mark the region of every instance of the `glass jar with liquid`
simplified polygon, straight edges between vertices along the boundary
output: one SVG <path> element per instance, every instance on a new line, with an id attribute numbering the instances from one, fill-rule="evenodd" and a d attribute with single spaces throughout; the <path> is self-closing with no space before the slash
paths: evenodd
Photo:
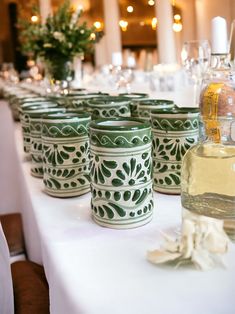
<path id="1" fill-rule="evenodd" d="M 215 67 L 211 68 L 202 90 L 200 100 L 201 126 L 201 139 L 199 143 L 188 151 L 183 159 L 181 177 L 181 200 L 184 211 L 188 211 L 196 214 L 224 220 L 224 229 L 231 238 L 235 241 L 235 83 L 233 75 L 226 60 L 227 55 L 214 55 L 214 61 Z"/>

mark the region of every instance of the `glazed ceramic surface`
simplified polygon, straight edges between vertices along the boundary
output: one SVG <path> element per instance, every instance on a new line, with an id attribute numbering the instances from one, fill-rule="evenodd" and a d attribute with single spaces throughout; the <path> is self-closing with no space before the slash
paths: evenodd
<path id="1" fill-rule="evenodd" d="M 26 91 L 22 91 L 22 92 L 16 95 L 11 95 L 11 97 L 9 99 L 9 104 L 12 112 L 13 118 L 14 120 L 18 121 L 20 117 L 19 116 L 19 112 L 20 102 L 26 100 L 28 98 L 35 97 L 33 96 L 38 97 L 37 95 L 30 93 Z"/>
<path id="2" fill-rule="evenodd" d="M 30 134 L 29 115 L 32 110 L 36 110 L 40 108 L 46 108 L 51 107 L 49 108 L 57 107 L 57 104 L 49 102 L 37 102 L 35 103 L 31 103 L 23 104 L 20 108 L 20 121 L 22 129 L 24 151 L 25 153 L 29 153 L 30 151 L 30 142 L 31 144 Z"/>
<path id="3" fill-rule="evenodd" d="M 138 117 L 138 104 L 140 100 L 143 100 L 148 98 L 149 97 L 148 94 L 144 93 L 122 93 L 118 96 L 126 97 L 131 99 L 130 105 L 131 117 Z"/>
<path id="4" fill-rule="evenodd" d="M 104 97 L 101 97 L 93 99 L 94 100 L 87 101 L 87 111 L 92 115 L 92 119 L 106 118 L 115 117 L 130 117 L 131 113 L 130 112 L 130 99 L 124 97 L 114 96 L 108 96 Z"/>
<path id="5" fill-rule="evenodd" d="M 91 203 L 93 219 L 99 224 L 106 227 L 121 229 L 132 228 L 145 224 L 151 220 L 153 208 L 152 179 L 152 166 L 151 147 L 152 137 L 150 125 L 137 119 L 127 118 L 116 118 L 118 119 L 97 120 L 91 123 L 90 128 L 91 166 L 90 172 L 91 180 L 91 190 L 92 196 Z"/>
<path id="6" fill-rule="evenodd" d="M 151 116 L 153 139 L 153 186 L 156 191 L 169 194 L 180 194 L 181 168 L 182 159 L 188 149 L 198 142 L 199 132 L 199 113 L 198 109 L 190 108 L 171 108 L 173 109 L 152 110 Z"/>
<path id="7" fill-rule="evenodd" d="M 146 121 L 150 121 L 151 111 L 155 109 L 172 108 L 176 106 L 172 100 L 158 99 L 143 99 L 145 100 L 140 100 L 137 105 L 138 117 Z"/>
<path id="8" fill-rule="evenodd" d="M 108 94 L 103 93 L 99 92 L 95 93 L 85 93 L 84 91 L 81 93 L 69 93 L 69 94 L 65 96 L 56 97 L 52 98 L 54 97 L 49 98 L 53 101 L 55 101 L 60 105 L 70 109 L 75 109 L 87 111 L 87 101 L 91 100 L 95 98 L 102 97 L 108 95 Z"/>
<path id="9" fill-rule="evenodd" d="M 29 118 L 30 140 L 30 145 L 31 165 L 31 173 L 33 176 L 42 178 L 43 176 L 42 155 L 42 150 L 41 131 L 42 127 L 41 122 L 42 115 L 46 114 L 59 112 L 64 111 L 63 109 L 56 107 L 58 108 L 52 108 L 48 107 L 50 108 L 41 108 L 36 110 L 28 111 Z"/>
<path id="10" fill-rule="evenodd" d="M 50 195 L 57 197 L 69 197 L 81 195 L 90 191 L 89 164 L 89 150 L 88 129 L 88 125 L 91 119 L 89 114 L 67 113 L 61 114 L 44 116 L 42 120 L 42 132 L 43 154 L 43 167 L 44 173 L 43 180 L 45 187 L 45 191 Z"/>

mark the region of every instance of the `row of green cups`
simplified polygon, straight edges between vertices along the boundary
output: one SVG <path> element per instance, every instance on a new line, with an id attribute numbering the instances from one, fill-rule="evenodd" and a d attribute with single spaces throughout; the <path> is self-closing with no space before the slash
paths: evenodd
<path id="1" fill-rule="evenodd" d="M 89 191 L 91 185 L 92 199 L 92 214 L 95 221 L 101 225 L 114 228 L 127 228 L 136 227 L 146 223 L 151 220 L 153 208 L 152 187 L 152 169 L 153 171 L 153 186 L 156 191 L 172 194 L 179 193 L 180 189 L 180 173 L 181 161 L 188 148 L 196 143 L 198 136 L 198 110 L 189 108 L 165 108 L 151 111 L 152 132 L 149 123 L 139 119 L 125 117 L 119 118 L 109 118 L 90 122 L 90 114 L 74 112 L 67 113 L 61 108 L 53 108 L 36 110 L 41 112 L 40 118 L 30 116 L 30 129 L 32 136 L 31 147 L 32 156 L 37 156 L 38 150 L 41 154 L 41 165 L 36 163 L 44 171 L 35 173 L 43 176 L 45 191 L 50 195 L 60 197 L 67 197 L 80 195 Z"/>

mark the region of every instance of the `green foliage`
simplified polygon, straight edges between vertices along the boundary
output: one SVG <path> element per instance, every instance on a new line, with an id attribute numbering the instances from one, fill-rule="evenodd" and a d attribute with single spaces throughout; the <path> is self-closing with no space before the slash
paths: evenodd
<path id="1" fill-rule="evenodd" d="M 94 27 L 88 27 L 86 22 L 80 24 L 81 11 L 76 11 L 70 6 L 70 1 L 66 1 L 62 6 L 60 6 L 55 14 L 47 18 L 44 24 L 40 22 L 36 23 L 32 23 L 24 20 L 19 23 L 20 33 L 21 47 L 24 54 L 43 57 L 46 62 L 55 58 L 62 60 L 72 60 L 73 57 L 77 55 L 82 55 L 87 52 L 91 52 L 94 46 L 94 43 L 98 42 L 102 36 L 102 32 L 96 32 Z"/>

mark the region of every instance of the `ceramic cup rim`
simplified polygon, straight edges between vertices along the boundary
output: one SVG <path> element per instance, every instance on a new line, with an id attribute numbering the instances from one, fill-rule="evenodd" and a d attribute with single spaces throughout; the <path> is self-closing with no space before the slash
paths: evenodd
<path id="1" fill-rule="evenodd" d="M 43 110 L 36 111 L 38 110 L 33 110 L 32 112 L 28 112 L 25 114 L 28 114 L 30 118 L 41 118 L 44 114 L 56 112 L 63 112 L 63 110 L 65 109 L 56 107 L 54 108 L 46 108 L 42 111 Z"/>
<path id="2" fill-rule="evenodd" d="M 163 108 L 155 109 L 151 110 L 151 116 L 154 115 L 168 115 L 187 114 L 199 114 L 200 112 L 199 108 L 195 107 L 175 107 L 171 108 Z"/>
<path id="3" fill-rule="evenodd" d="M 118 94 L 118 96 L 123 97 L 125 97 L 132 100 L 133 98 L 133 100 L 138 99 L 143 99 L 141 98 L 145 99 L 149 97 L 150 96 L 146 93 L 143 93 L 133 92 L 131 93 L 122 93 Z"/>
<path id="4" fill-rule="evenodd" d="M 90 100 L 88 100 L 88 105 L 96 105 L 100 106 L 105 105 L 119 104 L 123 104 L 130 103 L 131 99 L 126 97 L 112 96 L 109 96 L 105 97 L 96 97 Z"/>
<path id="5" fill-rule="evenodd" d="M 51 102 L 40 102 L 42 103 L 38 102 L 36 103 L 32 102 L 28 102 L 30 103 L 24 103 L 19 107 L 23 109 L 25 108 L 36 107 L 34 108 L 38 107 L 36 108 L 46 106 L 50 105 L 49 106 L 53 105 L 54 106 L 59 106 L 55 103 Z"/>
<path id="6" fill-rule="evenodd" d="M 47 106 L 49 105 L 41 106 L 30 106 L 22 108 L 21 108 L 23 113 L 26 114 L 30 114 L 34 112 L 39 112 L 40 110 L 51 109 L 58 109 L 65 110 L 65 108 L 61 107 L 56 104 L 54 105 L 56 106 Z"/>
<path id="7" fill-rule="evenodd" d="M 175 106 L 175 104 L 173 100 L 165 99 L 156 99 L 151 98 L 147 99 L 144 99 L 139 101 L 139 104 L 140 106 L 145 105 L 151 106 L 162 105 L 170 105 Z"/>
<path id="8" fill-rule="evenodd" d="M 65 120 L 79 118 L 77 119 L 82 119 L 87 118 L 85 119 L 91 118 L 91 115 L 89 113 L 81 112 L 83 111 L 78 112 L 74 111 L 75 112 L 58 112 L 46 114 L 45 113 L 42 117 L 42 121 L 50 121 Z"/>
<path id="9" fill-rule="evenodd" d="M 143 120 L 136 118 L 120 117 L 118 118 L 110 118 L 93 120 L 90 124 L 89 128 L 95 130 L 100 130 L 107 131 L 105 130 L 118 131 L 133 131 L 152 128 L 149 122 L 141 121 Z M 120 123 L 123 122 L 123 124 Z M 129 124 L 127 123 L 130 122 Z"/>

